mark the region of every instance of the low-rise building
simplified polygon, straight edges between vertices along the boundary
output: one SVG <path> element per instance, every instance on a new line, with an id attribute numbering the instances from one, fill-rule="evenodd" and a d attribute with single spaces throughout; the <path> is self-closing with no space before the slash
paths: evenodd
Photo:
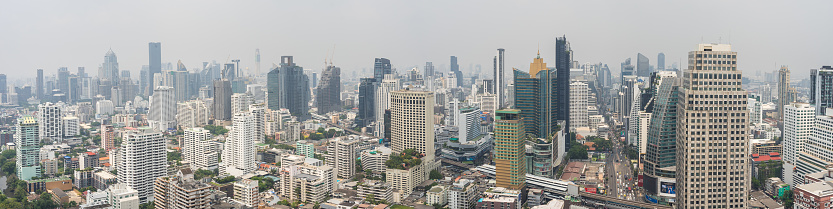
<path id="1" fill-rule="evenodd" d="M 386 182 L 375 180 L 365 180 L 361 182 L 363 183 L 357 185 L 358 193 L 358 197 L 362 197 L 369 201 L 382 202 L 382 201 L 387 202 L 392 202 L 392 188 L 390 184 Z"/>
<path id="2" fill-rule="evenodd" d="M 109 172 L 105 171 L 100 171 L 93 174 L 93 186 L 99 191 L 107 189 L 109 185 L 117 183 L 117 177 L 113 174 Z"/>
<path id="3" fill-rule="evenodd" d="M 448 187 L 440 185 L 436 185 L 430 189 L 426 192 L 426 203 L 429 205 L 436 205 L 443 206 L 447 204 L 448 202 Z"/>
<path id="4" fill-rule="evenodd" d="M 258 180 L 244 179 L 234 183 L 234 200 L 249 207 L 255 207 L 259 204 L 260 200 L 258 190 Z"/>
<path id="5" fill-rule="evenodd" d="M 93 175 L 95 172 L 92 168 L 88 168 L 90 169 L 78 170 L 73 171 L 73 185 L 78 188 L 83 188 L 93 186 Z"/>
<path id="6" fill-rule="evenodd" d="M 290 155 L 282 159 L 279 173 L 281 173 L 279 187 L 281 197 L 289 199 L 290 201 L 313 202 L 322 202 L 333 192 L 335 179 L 334 170 L 331 166 L 324 165 L 322 161 L 297 155 Z"/>
<path id="7" fill-rule="evenodd" d="M 481 209 L 521 209 L 521 190 L 513 190 L 505 188 L 499 187 L 493 187 L 488 189 L 484 192 L 482 196 L 477 202 L 476 208 Z"/>
<path id="8" fill-rule="evenodd" d="M 57 203 L 60 204 L 68 203 L 69 201 L 69 196 L 62 190 L 58 188 L 54 188 L 50 190 L 47 191 L 52 195 L 52 200 Z"/>
<path id="9" fill-rule="evenodd" d="M 372 150 L 368 150 L 362 151 L 361 156 L 361 162 L 362 170 L 372 170 L 370 171 L 385 173 L 387 168 L 386 169 L 385 163 L 389 158 L 389 157 L 392 152 L 390 148 L 379 146 Z"/>
<path id="10" fill-rule="evenodd" d="M 167 176 L 156 178 L 154 185 L 154 204 L 156 208 L 211 208 L 211 199 L 210 197 L 212 186 L 202 182 L 194 180 L 193 172 L 189 169 L 182 169 L 174 176 Z"/>
<path id="11" fill-rule="evenodd" d="M 477 194 L 477 187 L 471 180 L 465 179 L 460 179 L 453 183 L 453 184 L 448 191 L 448 209 L 470 209 L 476 206 Z"/>
<path id="12" fill-rule="evenodd" d="M 833 199 L 833 182 L 815 182 L 813 183 L 799 185 L 795 187 L 794 196 L 794 208 L 829 208 Z"/>
<path id="13" fill-rule="evenodd" d="M 132 209 L 139 208 L 140 203 L 139 202 L 138 191 L 125 184 L 119 184 L 110 185 L 106 190 L 92 193 L 87 196 L 87 203 L 81 206 L 81 208 L 101 208 L 124 209 Z"/>
<path id="14" fill-rule="evenodd" d="M 61 178 L 53 178 L 33 180 L 27 180 L 27 192 L 47 191 L 56 188 L 66 191 L 72 189 L 73 185 L 72 179 L 68 177 Z"/>

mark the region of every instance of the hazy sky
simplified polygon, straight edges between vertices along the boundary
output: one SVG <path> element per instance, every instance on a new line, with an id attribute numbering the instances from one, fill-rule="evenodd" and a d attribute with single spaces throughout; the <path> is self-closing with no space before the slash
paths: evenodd
<path id="1" fill-rule="evenodd" d="M 241 68 L 254 68 L 254 50 L 259 47 L 262 54 L 261 71 L 265 71 L 283 55 L 292 55 L 300 66 L 318 71 L 322 70 L 325 54 L 335 46 L 333 63 L 344 71 L 343 76 L 363 68 L 372 69 L 374 57 L 387 57 L 400 72 L 429 61 L 447 66 L 451 55 L 457 55 L 465 74 L 470 64 L 482 64 L 482 71 L 491 72 L 491 61 L 498 48 L 506 48 L 506 66 L 527 70 L 538 48 L 549 66 L 554 66 L 554 38 L 565 34 L 579 62 L 606 63 L 616 75 L 622 61 L 641 52 L 655 65 L 657 52 L 665 52 L 667 65 L 678 62 L 699 43 L 731 43 L 738 53 L 739 67 L 745 75 L 754 76 L 755 71 L 774 71 L 781 65 L 790 65 L 794 81 L 807 77 L 810 69 L 833 64 L 833 1 L 528 1 L 472 1 L 102 1 L 10 1 L 0 7 L 0 73 L 8 74 L 10 80 L 35 76 L 35 69 L 42 68 L 48 74 L 55 74 L 58 67 L 66 66 L 73 72 L 82 65 L 90 75 L 95 75 L 109 47 L 117 54 L 121 70 L 129 70 L 135 78 L 142 66 L 148 64 L 148 42 L 162 42 L 162 61 L 175 63 L 179 59 L 190 69 L 197 68 L 204 61 L 226 62 L 228 58 L 241 60 Z"/>

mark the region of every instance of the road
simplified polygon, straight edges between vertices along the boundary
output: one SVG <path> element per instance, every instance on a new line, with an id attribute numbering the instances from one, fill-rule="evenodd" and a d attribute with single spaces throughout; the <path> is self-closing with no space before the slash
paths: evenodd
<path id="1" fill-rule="evenodd" d="M 607 158 L 606 167 L 606 173 L 607 181 L 606 186 L 607 192 L 607 196 L 634 201 L 641 201 L 641 199 L 635 194 L 633 189 L 637 186 L 637 177 L 633 176 L 633 172 L 629 164 L 630 162 L 624 150 L 624 143 L 620 142 L 614 138 L 612 138 L 613 142 L 613 149 L 611 153 Z M 631 187 L 631 191 L 627 189 Z M 618 137 L 618 134 L 613 135 Z"/>

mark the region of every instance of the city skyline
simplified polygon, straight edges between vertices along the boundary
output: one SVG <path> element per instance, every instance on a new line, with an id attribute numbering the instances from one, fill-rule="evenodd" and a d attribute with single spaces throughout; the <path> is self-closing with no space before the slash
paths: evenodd
<path id="1" fill-rule="evenodd" d="M 752 4 L 745 2 L 729 2 L 716 9 L 700 3 L 636 3 L 612 2 L 608 4 L 515 2 L 516 6 L 508 8 L 502 3 L 460 1 L 438 7 L 412 2 L 375 4 L 371 2 L 342 2 L 320 5 L 304 2 L 282 3 L 237 2 L 233 4 L 204 4 L 193 7 L 180 2 L 169 5 L 118 3 L 91 5 L 59 2 L 42 6 L 27 2 L 17 2 L 0 13 L 0 25 L 17 29 L 0 35 L 0 60 L 10 64 L 2 72 L 9 75 L 10 81 L 31 77 L 35 69 L 44 69 L 47 75 L 56 74 L 59 67 L 84 67 L 96 72 L 104 54 L 111 48 L 119 57 L 120 70 L 127 70 L 138 76 L 142 65 L 148 65 L 147 42 L 163 42 L 162 61 L 174 63 L 181 59 L 186 66 L 197 68 L 204 61 L 228 62 L 232 59 L 241 59 L 241 69 L 255 70 L 255 49 L 261 49 L 262 68 L 270 68 L 270 63 L 279 63 L 280 56 L 295 56 L 299 65 L 316 70 L 324 69 L 323 59 L 328 52 L 333 53 L 333 63 L 341 67 L 346 75 L 366 70 L 358 76 L 367 75 L 372 69 L 371 58 L 388 57 L 393 66 L 401 71 L 433 61 L 439 72 L 449 72 L 448 56 L 458 56 L 463 74 L 472 73 L 468 64 L 490 65 L 496 48 L 506 48 L 506 67 L 523 67 L 539 47 L 546 62 L 554 63 L 553 36 L 565 35 L 576 47 L 575 60 L 582 64 L 587 62 L 608 64 L 613 74 L 619 74 L 618 63 L 641 52 L 650 58 L 661 52 L 666 54 L 666 66 L 684 61 L 688 47 L 700 43 L 728 43 L 736 46 L 745 57 L 737 67 L 750 77 L 757 71 L 772 72 L 782 65 L 790 66 L 795 78 L 808 77 L 811 69 L 823 65 L 827 54 L 823 49 L 833 45 L 833 41 L 822 37 L 833 29 L 813 27 L 805 21 L 809 19 L 824 20 L 833 17 L 815 2 L 790 3 Z M 737 21 L 718 25 L 709 31 L 696 30 L 681 23 L 695 21 L 715 22 L 725 19 Z M 598 10 L 568 10 L 555 15 L 546 10 L 555 6 L 573 8 L 594 8 Z M 272 9 L 287 6 L 299 8 L 278 16 L 270 15 Z M 19 18 L 36 7 L 44 15 L 23 20 Z M 365 33 L 379 24 L 391 27 L 387 32 Z M 700 17 L 700 11 L 707 10 L 725 15 Z M 772 45 L 771 40 L 789 40 L 789 44 Z M 584 17 L 574 21 L 550 21 L 569 17 Z M 667 28 L 662 32 L 650 32 L 657 24 Z M 533 29 L 539 32 L 526 34 L 513 32 Z M 538 25 L 547 23 L 552 26 L 538 31 Z M 299 30 L 299 33 L 279 33 L 286 29 Z M 287 16 L 299 16 L 291 21 L 281 21 Z M 279 21 L 282 27 L 275 27 L 267 23 Z M 488 77 L 492 74 L 481 68 L 481 74 Z M 493 31 L 495 25 L 501 25 L 505 29 Z M 233 15 L 217 16 L 217 11 Z M 212 28 L 217 28 L 215 33 L 204 33 Z M 62 31 L 61 36 L 54 36 L 54 31 Z M 633 22 L 649 22 L 653 24 L 633 24 Z M 744 13 L 731 12 L 742 8 Z M 192 38 L 198 31 L 201 38 Z M 777 10 L 781 15 L 770 15 Z M 151 31 L 176 31 L 155 33 Z M 494 15 L 498 11 L 505 15 Z M 332 30 L 343 32 L 327 33 Z"/>

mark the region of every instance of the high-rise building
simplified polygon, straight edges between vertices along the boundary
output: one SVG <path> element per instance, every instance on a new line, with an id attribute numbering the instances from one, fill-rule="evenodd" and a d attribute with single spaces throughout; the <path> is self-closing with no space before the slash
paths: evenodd
<path id="1" fill-rule="evenodd" d="M 35 92 L 37 99 L 42 100 L 44 100 L 43 91 L 44 93 L 44 82 L 43 69 L 37 69 L 36 87 Z"/>
<path id="2" fill-rule="evenodd" d="M 138 195 L 140 204 L 148 203 L 153 201 L 153 183 L 155 179 L 166 175 L 166 167 L 167 157 L 164 151 L 166 141 L 161 132 L 153 130 L 149 127 L 140 127 L 140 128 L 129 130 L 125 133 L 119 155 L 120 159 L 117 165 L 118 182 L 126 185 L 138 191 Z"/>
<path id="3" fill-rule="evenodd" d="M 194 179 L 194 172 L 190 169 L 179 170 L 176 175 L 160 177 L 154 180 L 154 204 L 156 208 L 183 208 L 206 209 L 211 208 L 213 194 L 212 192 L 213 186 Z"/>
<path id="4" fill-rule="evenodd" d="M 98 75 L 99 79 L 105 79 L 111 81 L 118 81 L 120 76 L 119 75 L 119 68 L 116 55 L 110 48 L 106 53 L 104 57 L 104 61 L 102 65 L 99 69 Z"/>
<path id="5" fill-rule="evenodd" d="M 570 88 L 571 92 L 570 93 L 570 119 L 573 123 L 572 122 L 573 127 L 589 127 L 588 122 L 589 118 L 587 107 L 588 107 L 588 99 L 590 91 L 588 84 L 584 82 L 577 81 L 571 83 Z"/>
<path id="6" fill-rule="evenodd" d="M 425 83 L 430 83 L 435 73 L 434 71 L 434 67 L 432 62 L 426 62 L 423 72 L 423 79 Z M 426 86 L 429 84 L 425 84 Z"/>
<path id="7" fill-rule="evenodd" d="M 325 70 L 322 71 L 320 84 L 317 87 L 316 101 L 318 110 L 318 114 L 323 115 L 330 112 L 341 111 L 342 103 L 340 99 L 341 89 L 341 82 L 340 76 L 341 68 L 333 66 L 328 66 Z"/>
<path id="8" fill-rule="evenodd" d="M 564 100 L 569 98 L 559 97 L 560 77 L 556 78 L 556 74 L 560 70 L 547 68 L 539 54 L 530 65 L 529 73 L 514 69 L 514 79 L 515 91 L 514 108 L 519 110 L 524 123 L 526 133 L 533 134 L 538 137 L 545 138 L 557 131 L 558 121 L 561 118 L 559 114 L 566 114 L 569 119 L 569 104 L 563 106 L 567 111 L 560 110 L 558 105 Z M 485 104 L 482 109 L 487 110 Z M 570 130 L 565 127 L 560 127 L 566 130 Z M 570 96 L 567 93 L 561 95 Z"/>
<path id="9" fill-rule="evenodd" d="M 28 116 L 24 116 L 19 118 L 16 124 L 16 131 L 14 135 L 16 155 L 16 174 L 19 179 L 24 180 L 30 180 L 35 177 L 39 177 L 41 173 L 40 160 L 40 149 L 39 124 L 34 117 Z"/>
<path id="10" fill-rule="evenodd" d="M 214 93 L 212 109 L 213 116 L 215 121 L 227 121 L 231 120 L 232 115 L 231 106 L 231 97 L 232 93 L 230 80 L 226 79 L 219 80 L 213 80 Z"/>
<path id="11" fill-rule="evenodd" d="M 374 65 L 374 76 L 373 78 L 377 81 L 381 81 L 384 77 L 385 74 L 392 74 L 392 67 L 390 63 L 390 60 L 386 58 L 375 58 Z"/>
<path id="12" fill-rule="evenodd" d="M 657 58 L 657 64 L 656 69 L 659 71 L 664 71 L 665 69 L 665 54 L 661 52 L 659 52 Z"/>
<path id="13" fill-rule="evenodd" d="M 39 127 L 39 135 L 41 139 L 49 138 L 56 139 L 61 139 L 63 135 L 62 133 L 63 127 L 62 122 L 62 107 L 57 104 L 46 102 L 38 105 L 38 118 L 37 116 Z"/>
<path id="14" fill-rule="evenodd" d="M 800 148 L 795 164 L 795 172 L 793 175 L 793 183 L 799 184 L 805 182 L 795 182 L 797 177 L 819 172 L 826 171 L 833 162 L 833 146 L 829 143 L 831 135 L 833 135 L 833 110 L 828 109 L 825 115 L 815 116 L 812 129 L 807 140 Z"/>
<path id="15" fill-rule="evenodd" d="M 115 130 L 113 126 L 111 125 L 106 125 L 102 124 L 100 129 L 101 143 L 101 148 L 105 149 L 105 151 L 108 151 L 114 148 L 115 148 Z"/>
<path id="16" fill-rule="evenodd" d="M 377 87 L 377 81 L 373 78 L 361 78 L 359 86 L 358 105 L 358 112 L 356 118 L 356 124 L 360 127 L 366 126 L 370 124 L 375 118 L 376 104 L 376 96 L 375 95 Z"/>
<path id="17" fill-rule="evenodd" d="M 179 103 L 177 103 L 176 121 L 177 125 L 183 128 L 200 127 L 207 125 L 210 117 L 209 111 L 207 106 L 203 100 L 198 99 Z"/>
<path id="18" fill-rule="evenodd" d="M 661 185 L 666 185 L 675 182 L 676 171 L 674 167 L 676 164 L 676 141 L 677 131 L 676 127 L 677 121 L 677 108 L 679 80 L 676 76 L 672 77 L 666 77 L 656 76 L 662 81 L 654 81 L 656 90 L 653 96 L 653 108 L 647 133 L 646 150 L 644 165 L 644 187 L 646 192 L 650 197 L 655 199 L 661 204 L 668 204 L 674 202 L 675 194 L 667 189 L 663 190 Z"/>
<path id="19" fill-rule="evenodd" d="M 748 158 L 748 112 L 743 104 L 747 99 L 746 91 L 741 88 L 741 72 L 736 68 L 737 52 L 731 51 L 731 44 L 699 44 L 697 51 L 689 52 L 688 69 L 684 71 L 683 81 L 679 93 L 677 121 L 676 192 L 676 208 L 749 208 L 748 196 L 751 186 Z"/>
<path id="20" fill-rule="evenodd" d="M 810 93 L 810 103 L 815 106 L 817 115 L 826 115 L 826 109 L 833 107 L 833 67 L 829 66 L 823 66 L 819 69 L 815 69 L 811 70 L 810 85 L 811 92 Z"/>
<path id="21" fill-rule="evenodd" d="M 302 67 L 293 62 L 293 56 L 282 56 L 280 65 L 276 68 L 270 71 L 267 76 L 268 107 L 272 110 L 278 110 L 281 108 L 287 108 L 293 116 L 298 116 L 300 121 L 304 120 L 309 117 L 308 105 L 310 98 L 309 79 L 305 74 Z"/>
<path id="22" fill-rule="evenodd" d="M 375 111 L 374 114 L 376 122 L 377 120 L 375 132 L 377 137 L 384 137 L 384 133 L 387 132 L 385 124 L 385 111 L 390 109 L 390 93 L 396 91 L 400 90 L 401 86 L 398 79 L 397 79 L 391 74 L 387 74 L 376 89 L 374 102 L 374 107 Z"/>
<path id="23" fill-rule="evenodd" d="M 651 71 L 650 70 L 649 65 L 649 60 L 647 57 L 640 53 L 638 53 L 637 58 L 637 64 L 636 68 L 637 72 L 637 76 L 642 77 L 646 77 L 650 76 Z"/>
<path id="24" fill-rule="evenodd" d="M 518 190 L 524 188 L 526 171 L 524 136 L 525 136 L 524 123 L 520 110 L 512 109 L 503 109 L 497 111 L 495 117 L 495 139 L 494 158 L 496 170 L 496 186 Z"/>
<path id="25" fill-rule="evenodd" d="M 5 74 L 0 74 L 0 97 L 5 97 L 7 96 L 9 92 L 8 93 L 7 79 Z M 4 99 L 2 98 L 0 98 L 0 100 Z M 11 100 L 11 98 L 8 99 Z M 1 102 L 3 101 L 0 101 Z"/>
<path id="26" fill-rule="evenodd" d="M 557 120 L 565 120 L 565 126 L 562 130 L 568 130 L 572 127 L 569 116 L 570 94 L 570 68 L 572 61 L 572 55 L 573 51 L 571 50 L 570 43 L 566 40 L 566 36 L 556 38 L 556 54 L 556 76 L 557 81 L 554 85 L 556 85 L 555 98 L 559 98 L 555 107 L 554 107 L 557 112 Z M 565 146 L 570 147 L 569 142 Z M 552 124 L 556 123 L 554 120 Z M 548 132 L 550 135 L 552 132 Z"/>
<path id="27" fill-rule="evenodd" d="M 413 90 L 405 90 L 395 91 L 390 93 L 391 125 L 392 132 L 391 147 L 394 152 L 400 153 L 407 149 L 413 149 L 420 153 L 424 154 L 428 157 L 433 157 L 435 152 L 434 147 L 434 137 L 434 96 L 433 92 L 412 91 Z"/>
<path id="28" fill-rule="evenodd" d="M 334 168 L 335 177 L 346 179 L 352 178 L 356 171 L 356 165 L 355 160 L 359 155 L 360 151 L 358 149 L 361 141 L 353 136 L 345 136 L 332 139 L 327 147 L 326 164 Z"/>
<path id="29" fill-rule="evenodd" d="M 782 121 L 784 116 L 784 107 L 790 104 L 793 100 L 790 93 L 790 71 L 786 66 L 782 66 L 778 71 L 778 99 L 776 104 L 777 116 L 779 121 Z"/>
<path id="30" fill-rule="evenodd" d="M 505 90 L 506 82 L 504 70 L 504 57 L 505 49 L 499 47 L 497 56 L 493 59 L 494 69 L 494 73 L 493 77 L 494 81 L 494 89 L 497 99 L 498 104 L 497 109 L 503 108 L 506 104 L 505 97 Z"/>
<path id="31" fill-rule="evenodd" d="M 241 93 L 235 93 L 231 95 L 231 112 L 234 114 L 240 112 L 248 111 L 248 109 L 249 105 L 254 104 L 254 99 L 251 94 Z"/>
<path id="32" fill-rule="evenodd" d="M 212 134 L 207 130 L 203 128 L 189 128 L 185 129 L 183 137 L 182 156 L 183 161 L 190 162 L 191 168 L 195 170 L 200 169 L 208 170 L 208 169 L 197 165 L 200 158 L 205 154 L 210 152 L 209 144 L 210 143 L 205 142 L 212 138 Z M 215 161 L 216 164 L 216 158 Z"/>
<path id="33" fill-rule="evenodd" d="M 251 113 L 236 113 L 233 118 L 232 126 L 223 148 L 222 157 L 222 165 L 220 165 L 220 173 L 228 174 L 240 177 L 245 174 L 253 172 L 257 167 L 255 158 L 256 154 L 256 149 L 255 145 L 256 141 L 257 123 L 256 117 Z"/>
<path id="34" fill-rule="evenodd" d="M 291 201 L 312 202 L 323 202 L 335 188 L 336 178 L 332 167 L 325 165 L 321 160 L 295 155 L 291 155 L 282 158 L 280 164 L 281 165 L 280 180 L 278 187 L 281 197 Z"/>
<path id="35" fill-rule="evenodd" d="M 152 129 L 162 131 L 167 131 L 176 128 L 176 114 L 177 108 L 174 88 L 167 86 L 157 86 L 153 94 L 150 98 L 150 105 L 148 117 L 148 122 Z"/>
<path id="36" fill-rule="evenodd" d="M 803 147 L 813 130 L 813 126 L 815 119 L 815 109 L 812 105 L 804 103 L 793 103 L 784 107 L 783 142 L 783 148 L 782 153 L 783 159 L 783 164 L 782 177 L 784 182 L 792 186 L 803 184 L 803 176 L 793 171 L 795 167 L 798 159 L 798 154 L 804 151 Z"/>
<path id="37" fill-rule="evenodd" d="M 148 67 L 149 65 L 147 76 L 148 74 L 147 82 L 149 83 L 145 85 L 148 88 L 143 91 L 151 93 L 156 86 L 157 85 L 153 83 L 155 74 L 161 73 L 161 42 L 149 42 L 149 62 Z"/>
<path id="38" fill-rule="evenodd" d="M 762 104 L 760 100 L 760 96 L 758 95 L 759 96 L 750 95 L 750 96 L 747 103 L 748 108 L 750 112 L 750 123 L 752 124 L 761 123 L 763 120 L 763 113 Z"/>
<path id="39" fill-rule="evenodd" d="M 461 87 L 463 84 L 463 75 L 461 71 L 459 70 L 459 66 L 457 61 L 457 57 L 455 56 L 451 56 L 450 59 L 450 72 L 453 73 L 454 73 L 456 80 L 456 86 L 454 87 Z"/>
<path id="40" fill-rule="evenodd" d="M 248 207 L 257 207 L 260 201 L 260 196 L 258 192 L 259 190 L 259 180 L 244 179 L 233 184 L 234 188 L 234 200 Z M 299 187 L 303 187 L 307 185 L 297 185 Z"/>

